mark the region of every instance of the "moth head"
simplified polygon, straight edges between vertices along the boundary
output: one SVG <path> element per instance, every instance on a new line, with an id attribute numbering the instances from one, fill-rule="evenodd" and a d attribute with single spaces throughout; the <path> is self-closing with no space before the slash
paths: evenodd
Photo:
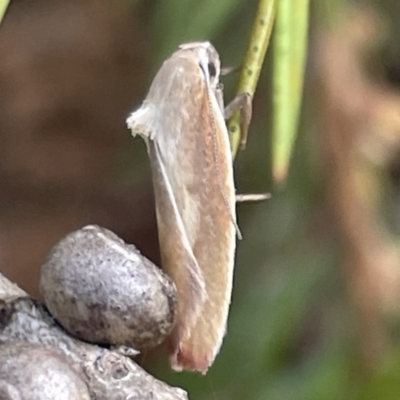
<path id="1" fill-rule="evenodd" d="M 215 88 L 219 81 L 220 71 L 220 60 L 219 55 L 213 45 L 209 42 L 189 42 L 191 43 L 186 43 L 179 46 L 180 51 L 190 52 L 191 58 L 196 62 L 197 62 L 201 70 L 204 75 L 205 79 L 211 87 L 211 88 Z"/>

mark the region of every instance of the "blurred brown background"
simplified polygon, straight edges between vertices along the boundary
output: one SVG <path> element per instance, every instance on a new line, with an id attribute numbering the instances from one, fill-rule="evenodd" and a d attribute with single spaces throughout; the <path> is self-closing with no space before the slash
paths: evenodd
<path id="1" fill-rule="evenodd" d="M 144 22 L 128 2 L 90 1 L 12 1 L 1 29 L 0 40 L 0 91 L 1 95 L 0 112 L 0 166 L 1 264 L 4 272 L 31 293 L 37 295 L 38 269 L 43 258 L 51 246 L 66 233 L 89 223 L 96 223 L 109 227 L 156 258 L 156 238 L 151 186 L 142 143 L 134 143 L 125 127 L 125 119 L 129 112 L 138 105 L 147 88 L 149 63 L 148 59 L 149 45 L 144 33 Z"/>
<path id="2" fill-rule="evenodd" d="M 270 90 L 271 66 L 269 51 L 254 104 L 254 114 L 247 150 L 238 156 L 235 166 L 239 193 L 273 191 L 273 198 L 265 203 L 238 205 L 239 222 L 245 238 L 238 245 L 234 292 L 227 337 L 217 361 L 207 376 L 171 373 L 160 350 L 142 356 L 141 362 L 158 377 L 188 390 L 192 399 L 382 399 L 398 399 L 400 391 L 400 258 L 399 246 L 400 106 L 400 3 L 396 0 L 374 1 L 312 0 L 308 58 L 302 117 L 289 178 L 284 187 L 274 188 L 269 165 L 271 98 Z M 159 265 L 157 236 L 149 165 L 143 141 L 131 137 L 124 122 L 129 113 L 141 104 L 159 64 L 181 43 L 190 40 L 212 40 L 226 66 L 240 66 L 257 4 L 256 0 L 141 0 L 12 0 L 0 30 L 0 270 L 34 296 L 38 296 L 38 270 L 48 250 L 65 234 L 92 222 L 110 228 Z M 233 96 L 237 74 L 224 78 L 227 101 Z"/>

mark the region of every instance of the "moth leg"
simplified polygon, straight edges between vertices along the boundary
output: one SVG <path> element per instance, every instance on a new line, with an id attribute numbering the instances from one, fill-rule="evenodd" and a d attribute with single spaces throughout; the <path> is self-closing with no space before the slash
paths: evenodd
<path id="1" fill-rule="evenodd" d="M 131 358 L 133 358 L 139 354 L 140 354 L 140 352 L 134 348 L 123 345 L 120 345 L 116 346 L 111 346 L 111 349 L 116 352 L 124 356 Z"/>
<path id="2" fill-rule="evenodd" d="M 236 194 L 236 202 L 247 202 L 262 201 L 271 198 L 271 194 L 269 193 L 262 193 L 258 194 Z"/>
<path id="3" fill-rule="evenodd" d="M 240 93 L 225 107 L 224 111 L 224 115 L 225 119 L 229 119 L 233 114 L 234 112 L 239 111 L 240 113 L 240 120 L 241 134 L 240 149 L 243 150 L 246 145 L 248 133 L 248 128 L 251 120 L 252 114 L 252 96 L 248 93 Z"/>
<path id="4" fill-rule="evenodd" d="M 224 76 L 228 75 L 232 73 L 239 72 L 241 70 L 242 66 L 238 65 L 240 66 L 234 66 L 222 67 L 220 71 L 220 75 L 223 76 Z"/>
<path id="5" fill-rule="evenodd" d="M 215 91 L 215 96 L 217 100 L 219 106 L 222 113 L 224 113 L 224 105 L 223 94 L 224 86 L 222 83 L 218 83 L 218 84 Z"/>

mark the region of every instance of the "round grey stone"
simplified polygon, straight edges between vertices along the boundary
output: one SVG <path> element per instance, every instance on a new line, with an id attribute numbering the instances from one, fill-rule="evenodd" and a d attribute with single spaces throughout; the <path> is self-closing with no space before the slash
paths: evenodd
<path id="1" fill-rule="evenodd" d="M 41 268 L 40 289 L 47 307 L 54 318 L 70 333 L 79 338 L 92 343 L 131 347 L 140 350 L 158 345 L 171 331 L 177 309 L 177 297 L 175 285 L 172 280 L 150 261 L 146 258 L 132 245 L 127 245 L 117 236 L 109 230 L 93 225 L 91 225 L 69 234 L 53 247 Z"/>

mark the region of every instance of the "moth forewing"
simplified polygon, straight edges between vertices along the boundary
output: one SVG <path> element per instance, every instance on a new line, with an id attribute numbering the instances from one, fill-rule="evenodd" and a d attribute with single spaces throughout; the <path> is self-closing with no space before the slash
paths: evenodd
<path id="1" fill-rule="evenodd" d="M 201 189 L 198 197 L 199 205 L 203 217 L 200 224 L 200 230 L 193 247 L 195 256 L 203 273 L 207 295 L 207 299 L 194 327 L 192 328 L 190 337 L 181 341 L 174 364 L 175 368 L 191 369 L 206 372 L 219 350 L 225 333 L 232 288 L 235 242 L 235 228 L 230 218 L 235 209 L 235 192 L 233 182 L 232 157 L 230 151 L 228 136 L 222 114 L 216 102 L 211 101 L 212 109 L 204 99 L 201 109 L 202 113 L 198 121 L 201 134 L 202 144 L 198 143 L 198 151 L 205 155 L 201 170 Z M 218 159 L 218 168 L 215 164 L 215 155 Z M 231 210 L 227 210 L 226 199 Z M 215 150 L 215 139 L 217 154 L 212 154 Z M 225 198 L 220 194 L 223 189 Z"/>
<path id="2" fill-rule="evenodd" d="M 178 316 L 171 338 L 171 364 L 174 369 L 189 369 L 205 372 L 212 363 L 221 345 L 225 330 L 231 294 L 235 245 L 235 200 L 232 160 L 228 136 L 221 107 L 217 98 L 219 67 L 219 58 L 214 48 L 208 43 L 185 44 L 167 60 L 156 75 L 143 106 L 128 119 L 128 125 L 146 137 L 152 169 L 155 192 L 158 226 L 163 268 L 174 280 L 178 291 Z"/>
<path id="3" fill-rule="evenodd" d="M 199 314 L 202 310 L 202 306 L 207 297 L 206 289 L 203 274 L 194 255 L 184 222 L 180 213 L 170 180 L 167 174 L 157 142 L 148 141 L 148 149 L 151 160 L 153 180 L 156 202 L 156 212 L 163 267 L 170 275 L 176 284 L 179 298 L 178 307 L 178 315 L 173 335 L 173 341 L 179 341 L 188 334 L 189 330 L 195 323 Z M 174 268 L 175 265 L 186 266 L 179 268 Z"/>
<path id="4" fill-rule="evenodd" d="M 188 152 L 196 146 L 188 142 L 182 127 L 190 121 L 190 114 L 180 111 L 181 96 L 185 96 L 179 86 L 189 87 L 186 82 L 189 75 L 187 71 L 192 65 L 184 60 L 180 63 L 172 56 L 163 65 L 154 79 L 148 94 L 141 108 L 132 114 L 128 119 L 128 124 L 146 139 L 149 156 L 151 163 L 156 203 L 156 212 L 159 238 L 163 269 L 170 275 L 176 284 L 179 298 L 177 319 L 171 341 L 175 348 L 182 337 L 188 336 L 190 329 L 194 324 L 207 296 L 202 272 L 194 255 L 192 246 L 193 240 L 193 235 L 192 231 L 196 229 L 200 216 L 194 207 L 187 207 L 192 198 L 187 195 L 187 189 L 191 184 L 196 167 L 192 165 L 184 165 L 184 153 L 193 158 Z M 191 220 L 185 217 L 183 210 L 189 213 Z"/>

